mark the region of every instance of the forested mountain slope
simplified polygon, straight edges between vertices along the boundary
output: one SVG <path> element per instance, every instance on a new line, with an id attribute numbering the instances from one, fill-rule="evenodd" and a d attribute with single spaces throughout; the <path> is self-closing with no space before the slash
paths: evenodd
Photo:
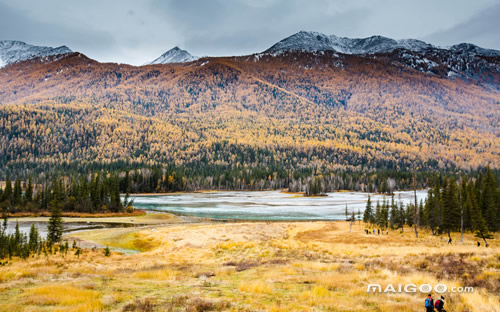
<path id="1" fill-rule="evenodd" d="M 286 51 L 279 53 L 263 53 L 244 57 L 204 58 L 188 63 L 152 65 L 137 67 L 127 65 L 97 62 L 77 53 L 46 59 L 34 59 L 0 68 L 0 158 L 3 174 L 7 171 L 25 174 L 50 168 L 74 169 L 157 166 L 187 166 L 203 178 L 212 177 L 214 168 L 226 168 L 244 170 L 260 170 L 261 179 L 273 180 L 272 173 L 288 175 L 299 170 L 329 172 L 344 170 L 361 172 L 374 169 L 406 171 L 415 168 L 423 171 L 469 169 L 500 164 L 500 94 L 498 85 L 500 71 L 478 71 L 476 80 L 473 75 L 450 76 L 446 70 L 426 73 L 398 62 L 396 56 L 389 53 L 365 56 L 342 54 L 332 51 Z M 499 58 L 490 55 L 488 64 L 499 64 Z"/>

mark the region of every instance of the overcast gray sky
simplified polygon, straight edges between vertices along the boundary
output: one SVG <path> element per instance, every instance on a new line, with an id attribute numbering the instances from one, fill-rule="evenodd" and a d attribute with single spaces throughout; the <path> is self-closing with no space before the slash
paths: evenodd
<path id="1" fill-rule="evenodd" d="M 73 50 L 81 52 L 99 61 L 110 61 L 139 65 L 154 59 L 174 46 L 186 49 L 194 55 L 202 56 L 250 54 L 263 51 L 278 41 L 301 30 L 307 30 L 349 37 L 366 37 L 377 34 L 397 39 L 416 38 L 438 45 L 449 45 L 462 42 L 470 42 L 486 48 L 500 49 L 500 0 L 316 0 L 123 0 L 87 0 L 83 1 L 65 0 L 0 0 L 0 40 L 20 40 L 31 44 L 53 46 L 66 45 Z"/>

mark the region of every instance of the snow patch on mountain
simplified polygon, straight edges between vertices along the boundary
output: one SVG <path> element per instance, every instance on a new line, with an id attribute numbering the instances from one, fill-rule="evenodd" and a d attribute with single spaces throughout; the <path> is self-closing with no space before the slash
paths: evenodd
<path id="1" fill-rule="evenodd" d="M 460 54 L 472 56 L 476 55 L 487 56 L 500 56 L 500 51 L 484 49 L 468 43 L 462 43 L 446 48 L 437 47 L 422 41 L 414 39 L 408 39 L 396 40 L 381 36 L 373 36 L 366 38 L 354 38 L 340 37 L 333 35 L 329 36 L 321 33 L 315 32 L 301 31 L 280 41 L 263 53 L 278 54 L 288 51 L 317 52 L 318 51 L 334 51 L 346 54 L 362 55 L 367 54 L 389 53 L 397 49 L 405 49 L 410 51 L 422 53 L 429 50 L 448 50 L 455 54 Z"/>
<path id="2" fill-rule="evenodd" d="M 180 48 L 176 46 L 163 54 L 159 57 L 146 65 L 161 64 L 178 63 L 182 63 L 194 61 L 198 59 L 198 57 L 194 56 L 191 55 L 188 51 L 181 49 Z"/>
<path id="3" fill-rule="evenodd" d="M 44 57 L 51 56 L 68 54 L 74 52 L 65 46 L 62 46 L 54 48 L 53 47 L 37 46 L 31 45 L 20 41 L 4 40 L 0 40 L 0 68 L 7 65 L 39 57 Z"/>
<path id="4" fill-rule="evenodd" d="M 321 33 L 301 31 L 280 41 L 264 52 L 269 53 L 278 53 L 286 51 L 301 51 L 305 52 L 326 51 L 334 51 L 346 54 L 373 54 L 377 53 L 390 52 L 398 48 L 402 48 L 419 50 L 431 46 L 424 42 L 412 39 L 408 39 L 397 41 L 393 39 L 381 36 L 376 36 L 360 39 L 354 39 L 332 35 L 329 36 Z"/>

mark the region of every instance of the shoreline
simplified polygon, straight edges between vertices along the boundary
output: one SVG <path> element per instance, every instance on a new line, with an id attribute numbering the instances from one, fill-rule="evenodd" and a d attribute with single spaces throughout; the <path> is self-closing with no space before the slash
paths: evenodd
<path id="1" fill-rule="evenodd" d="M 327 194 L 344 193 L 350 193 L 354 192 L 372 195 L 392 196 L 392 194 L 379 193 L 373 192 L 368 192 L 352 190 L 337 190 L 329 192 L 324 193 L 324 195 L 316 195 L 306 196 L 304 192 L 299 192 L 289 191 L 285 188 L 283 189 L 275 189 L 253 190 L 206 190 L 184 191 L 169 192 L 151 193 L 129 193 L 129 197 L 147 197 L 164 196 L 184 194 L 201 194 L 210 193 L 233 192 L 279 192 L 285 194 L 298 195 L 302 195 L 305 197 L 325 197 L 330 196 Z M 412 189 L 408 190 L 396 190 L 392 193 L 403 192 L 412 192 L 415 190 Z M 415 191 L 425 191 L 430 188 L 420 188 Z M 125 196 L 125 193 L 121 193 L 120 196 Z"/>
<path id="2" fill-rule="evenodd" d="M 147 211 L 140 209 L 134 209 L 134 211 L 130 213 L 131 212 L 111 213 L 91 213 L 69 212 L 62 212 L 62 217 L 65 218 L 108 218 L 131 217 L 135 217 L 147 215 Z M 44 211 L 40 212 L 30 212 L 8 213 L 7 216 L 9 218 L 29 218 L 46 217 L 50 217 L 51 213 L 50 211 Z"/>
<path id="3" fill-rule="evenodd" d="M 93 224 L 97 223 L 102 224 L 102 223 L 117 224 L 146 225 L 151 225 L 169 223 L 182 223 L 184 219 L 195 219 L 193 218 L 179 216 L 166 212 L 149 212 L 143 211 L 144 214 L 133 216 L 102 216 L 80 217 L 68 217 L 63 216 L 63 222 L 68 223 L 84 223 Z M 48 222 L 51 217 L 43 216 L 28 216 L 24 217 L 10 217 L 9 222 L 15 221 L 24 222 Z"/>

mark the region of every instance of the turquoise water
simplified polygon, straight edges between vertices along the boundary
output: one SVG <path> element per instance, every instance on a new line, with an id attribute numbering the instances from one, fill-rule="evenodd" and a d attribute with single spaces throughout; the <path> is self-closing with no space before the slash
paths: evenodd
<path id="1" fill-rule="evenodd" d="M 324 197 L 306 197 L 283 193 L 279 191 L 263 191 L 255 192 L 233 191 L 224 191 L 222 192 L 192 193 L 180 193 L 157 196 L 130 196 L 134 201 L 134 207 L 146 210 L 169 212 L 181 215 L 195 216 L 216 219 L 267 220 L 345 220 L 345 206 L 351 211 L 363 213 L 369 193 L 356 192 L 340 192 L 330 193 Z M 413 192 L 395 192 L 395 198 L 396 202 L 402 201 L 405 205 L 414 200 Z M 427 199 L 427 190 L 421 190 L 416 192 L 418 201 Z M 374 208 L 378 199 L 382 203 L 384 196 L 377 194 L 370 194 Z M 384 197 L 390 202 L 390 196 Z"/>

